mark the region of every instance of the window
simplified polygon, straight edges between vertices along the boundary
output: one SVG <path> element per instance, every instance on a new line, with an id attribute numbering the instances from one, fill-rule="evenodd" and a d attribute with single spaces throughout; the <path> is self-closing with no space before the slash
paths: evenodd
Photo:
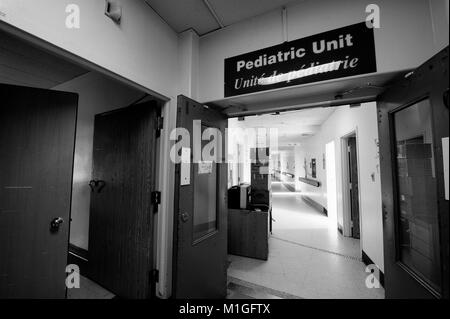
<path id="1" fill-rule="evenodd" d="M 194 185 L 195 198 L 194 202 L 193 231 L 193 237 L 194 243 L 211 233 L 217 230 L 217 204 L 216 200 L 217 194 L 217 162 L 203 162 L 194 164 L 194 174 L 195 178 Z M 201 139 L 202 140 L 202 150 L 209 141 Z M 208 127 L 202 124 L 202 134 Z M 217 158 L 218 154 L 211 154 L 211 156 L 215 155 Z"/>
<path id="2" fill-rule="evenodd" d="M 398 260 L 411 271 L 423 280 L 435 290 L 440 292 L 441 275 L 440 268 L 440 253 L 438 219 L 438 207 L 437 188 L 434 163 L 431 106 L 428 100 L 424 100 L 394 113 L 396 156 L 397 202 L 397 214 L 396 219 Z"/>

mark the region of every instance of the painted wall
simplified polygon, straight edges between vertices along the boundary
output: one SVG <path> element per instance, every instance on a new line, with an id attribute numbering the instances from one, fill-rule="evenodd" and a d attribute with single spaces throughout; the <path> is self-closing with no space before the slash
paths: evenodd
<path id="1" fill-rule="evenodd" d="M 381 12 L 381 28 L 375 30 L 375 38 L 377 65 L 378 73 L 414 68 L 424 62 L 442 47 L 444 43 L 448 44 L 448 9 L 446 19 L 444 8 L 448 1 L 439 0 L 437 5 L 433 0 L 380 0 L 375 2 L 379 5 Z M 224 95 L 223 83 L 224 75 L 224 59 L 247 52 L 282 43 L 284 41 L 281 9 L 242 22 L 211 33 L 200 38 L 200 68 L 199 73 L 200 101 L 205 102 L 222 99 Z M 367 15 L 365 11 L 366 5 L 371 1 L 351 0 L 326 0 L 320 1 L 306 0 L 293 3 L 287 7 L 287 37 L 289 41 L 364 21 Z M 431 6 L 435 13 L 432 21 L 431 12 Z"/>
<path id="2" fill-rule="evenodd" d="M 449 0 L 429 0 L 431 17 L 432 21 L 433 33 L 433 39 L 436 51 L 440 50 L 449 44 Z"/>
<path id="3" fill-rule="evenodd" d="M 360 204 L 360 214 L 362 219 L 361 232 L 361 244 L 364 251 L 377 265 L 380 269 L 384 270 L 381 187 L 379 167 L 378 146 L 377 147 L 378 134 L 376 107 L 375 101 L 356 108 L 345 106 L 338 107 L 322 125 L 320 131 L 310 138 L 304 141 L 295 150 L 296 176 L 304 176 L 304 158 L 308 162 L 307 169 L 308 178 L 311 178 L 311 170 L 309 164 L 311 158 L 315 158 L 317 163 L 317 180 L 321 182 L 321 187 L 316 188 L 296 180 L 296 190 L 306 194 L 327 209 L 327 190 L 326 169 L 323 164 L 323 159 L 326 152 L 326 144 L 335 141 L 336 172 L 337 184 L 337 210 L 338 224 L 344 224 L 343 213 L 342 157 L 341 141 L 342 137 L 353 131 L 357 131 L 358 143 L 357 148 L 359 168 Z"/>
<path id="4" fill-rule="evenodd" d="M 175 96 L 177 89 L 177 59 L 178 39 L 177 35 L 156 13 L 141 0 L 117 0 L 116 2 L 122 5 L 123 11 L 122 23 L 118 26 L 104 14 L 105 0 L 0 0 L 0 9 L 4 14 L 0 19 L 14 26 L 40 38 L 137 83 L 168 97 Z M 80 9 L 80 29 L 68 29 L 65 23 L 67 15 L 66 10 L 67 4 L 77 4 Z"/>
<path id="5" fill-rule="evenodd" d="M 198 100 L 198 84 L 199 48 L 199 36 L 191 29 L 179 34 L 178 47 L 178 58 L 179 90 L 178 94 L 182 94 L 195 100 Z"/>
<path id="6" fill-rule="evenodd" d="M 295 187 L 295 179 L 290 176 L 282 174 L 284 173 L 295 174 L 296 169 L 295 168 L 296 163 L 295 160 L 294 147 L 290 148 L 287 148 L 280 150 L 277 157 L 277 161 L 276 165 L 280 168 L 276 169 L 281 171 L 279 177 L 281 181 L 288 184 L 292 186 L 292 188 Z"/>
<path id="7" fill-rule="evenodd" d="M 64 91 L 78 93 L 79 97 L 76 142 L 75 147 L 74 172 L 72 203 L 70 241 L 74 245 L 87 250 L 88 248 L 89 224 L 90 188 L 88 184 L 92 177 L 92 160 L 94 125 L 94 116 L 96 114 L 127 106 L 138 99 L 143 96 L 143 93 L 96 73 L 91 72 L 55 87 L 54 90 Z"/>

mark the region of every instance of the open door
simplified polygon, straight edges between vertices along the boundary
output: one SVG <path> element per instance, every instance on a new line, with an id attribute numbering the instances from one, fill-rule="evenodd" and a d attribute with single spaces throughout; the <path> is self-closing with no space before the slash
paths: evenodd
<path id="1" fill-rule="evenodd" d="M 385 282 L 386 298 L 449 298 L 449 227 L 448 172 L 444 173 L 444 167 L 448 165 L 448 147 L 449 125 L 448 92 L 449 79 L 448 68 L 448 47 L 407 76 L 400 80 L 390 88 L 380 97 L 378 106 L 379 118 L 380 156 L 384 227 Z"/>
<path id="2" fill-rule="evenodd" d="M 139 299 L 153 297 L 154 285 L 152 276 L 153 264 L 153 221 L 156 203 L 152 202 L 152 193 L 155 189 L 156 145 L 158 108 L 155 102 L 148 102 L 96 115 L 95 119 L 92 180 L 90 184 L 91 188 L 91 199 L 89 229 L 89 270 L 90 278 L 122 298 Z"/>
<path id="3" fill-rule="evenodd" d="M 0 84 L 0 269 L 0 299 L 9 298 L 65 298 L 66 290 L 65 285 L 70 217 L 74 149 L 78 98 L 77 94 Z"/>
<path id="4" fill-rule="evenodd" d="M 225 115 L 183 96 L 178 96 L 177 120 L 178 136 L 177 145 L 182 145 L 177 150 L 181 156 L 182 163 L 176 164 L 174 210 L 174 250 L 173 273 L 173 298 L 225 298 L 227 290 L 227 166 L 225 160 L 226 151 L 225 134 L 227 119 Z M 210 145 L 216 145 L 215 151 L 211 149 Z"/>

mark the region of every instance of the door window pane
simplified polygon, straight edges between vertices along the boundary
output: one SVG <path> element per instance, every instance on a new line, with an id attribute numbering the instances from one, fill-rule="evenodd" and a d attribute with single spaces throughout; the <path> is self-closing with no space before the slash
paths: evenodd
<path id="1" fill-rule="evenodd" d="M 437 291 L 440 292 L 441 275 L 440 270 L 440 248 L 439 241 L 437 189 L 434 163 L 431 107 L 428 99 L 420 102 L 394 113 L 395 133 L 397 152 L 396 156 L 397 172 L 397 184 L 398 204 L 397 229 L 398 235 L 397 248 L 399 261 L 421 278 Z"/>
<path id="2" fill-rule="evenodd" d="M 217 230 L 217 203 L 216 199 L 217 195 L 217 163 L 212 161 L 207 161 L 194 164 L 194 197 L 193 236 L 194 242 L 209 234 Z M 209 142 L 208 140 L 202 140 L 202 151 Z M 202 134 L 208 127 L 202 124 Z"/>

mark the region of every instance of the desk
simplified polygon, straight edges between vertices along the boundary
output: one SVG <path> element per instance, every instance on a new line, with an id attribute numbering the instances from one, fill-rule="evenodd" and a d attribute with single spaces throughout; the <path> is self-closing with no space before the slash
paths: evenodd
<path id="1" fill-rule="evenodd" d="M 268 247 L 269 225 L 270 212 L 259 212 L 250 210 L 236 209 L 229 209 L 228 214 L 228 253 L 230 254 L 265 260 L 268 260 Z"/>

